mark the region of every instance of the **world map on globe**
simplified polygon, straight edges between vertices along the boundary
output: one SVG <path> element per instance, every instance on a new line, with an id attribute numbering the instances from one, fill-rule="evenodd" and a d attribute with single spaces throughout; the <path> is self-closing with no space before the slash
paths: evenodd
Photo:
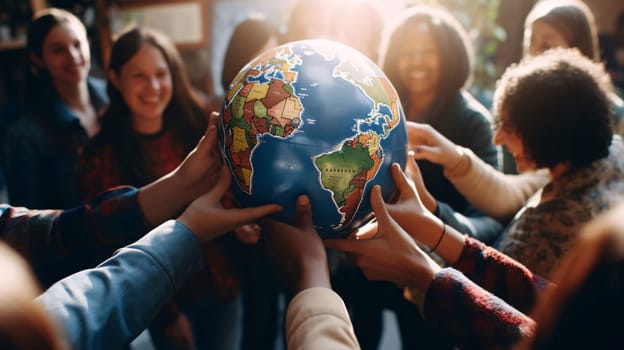
<path id="1" fill-rule="evenodd" d="M 247 206 L 274 203 L 281 204 L 285 210 L 276 217 L 289 223 L 295 223 L 294 203 L 298 195 L 305 194 L 310 197 L 315 225 L 321 236 L 343 236 L 372 217 L 368 196 L 373 184 L 381 184 L 383 197 L 388 199 L 395 190 L 388 167 L 394 162 L 405 165 L 407 141 L 404 116 L 396 91 L 380 69 L 359 52 L 344 45 L 326 40 L 305 40 L 291 43 L 266 51 L 243 68 L 234 79 L 225 98 L 220 120 L 219 135 L 221 151 L 233 175 L 232 192 L 239 206 Z"/>

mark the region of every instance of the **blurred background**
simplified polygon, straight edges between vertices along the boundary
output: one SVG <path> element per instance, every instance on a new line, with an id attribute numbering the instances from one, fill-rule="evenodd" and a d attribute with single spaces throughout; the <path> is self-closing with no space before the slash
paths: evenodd
<path id="1" fill-rule="evenodd" d="M 176 41 L 184 59 L 194 86 L 207 95 L 219 95 L 223 93 L 219 80 L 223 59 L 228 41 L 236 25 L 252 14 L 261 14 L 270 19 L 283 31 L 293 0 L 58 0 L 1 0 L 0 5 L 0 116 L 3 124 L 9 122 L 19 114 L 19 87 L 24 59 L 24 49 L 27 24 L 35 11 L 48 6 L 62 7 L 78 15 L 86 25 L 90 38 L 94 75 L 101 74 L 113 35 L 130 23 L 156 27 L 168 34 Z M 492 86 L 504 68 L 521 58 L 521 44 L 524 18 L 534 4 L 535 0 L 371 0 L 377 7 L 384 20 L 389 20 L 407 6 L 422 3 L 444 5 L 464 24 L 475 44 L 476 66 L 471 92 L 487 105 Z M 618 15 L 624 11 L 624 1 L 604 0 L 586 0 L 587 4 L 595 15 L 603 49 L 608 47 L 615 32 Z"/>
<path id="2" fill-rule="evenodd" d="M 183 58 L 188 75 L 194 88 L 203 96 L 207 103 L 219 106 L 225 90 L 221 81 L 225 53 L 232 34 L 237 25 L 252 16 L 260 15 L 270 20 L 283 33 L 287 32 L 289 14 L 294 4 L 294 0 L 0 0 L 0 145 L 5 145 L 6 130 L 24 111 L 21 95 L 24 71 L 27 60 L 25 47 L 28 24 L 34 13 L 47 7 L 59 7 L 70 11 L 79 17 L 87 29 L 91 50 L 92 76 L 104 78 L 104 69 L 114 36 L 126 27 L 133 25 L 153 27 L 167 34 L 176 44 Z M 520 59 L 522 55 L 522 42 L 525 18 L 536 0 L 369 0 L 385 24 L 407 7 L 422 3 L 444 6 L 457 17 L 469 33 L 475 49 L 475 64 L 473 78 L 469 90 L 485 107 L 490 107 L 493 89 L 497 80 L 506 67 Z M 594 14 L 600 38 L 601 58 L 609 69 L 624 76 L 624 0 L 586 0 L 585 2 Z M 398 336 L 395 323 L 390 313 L 383 316 L 390 326 L 386 328 L 380 349 L 398 349 Z M 3 173 L 4 153 L 0 151 L 0 202 L 7 202 Z M 369 18 L 363 17 L 351 25 L 369 27 Z M 134 349 L 150 349 L 149 340 L 139 341 Z M 310 13 L 311 24 L 321 27 L 324 22 Z"/>

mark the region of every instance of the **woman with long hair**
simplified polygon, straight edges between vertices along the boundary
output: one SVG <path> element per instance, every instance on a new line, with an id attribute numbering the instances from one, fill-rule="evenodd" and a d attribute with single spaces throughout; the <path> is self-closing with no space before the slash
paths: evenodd
<path id="1" fill-rule="evenodd" d="M 82 203 L 79 187 L 78 169 L 79 155 L 89 141 L 100 129 L 99 113 L 108 105 L 104 81 L 89 75 L 91 66 L 89 46 L 84 25 L 72 13 L 56 8 L 49 8 L 39 12 L 29 26 L 27 36 L 27 47 L 28 61 L 24 87 L 24 106 L 26 114 L 15 122 L 8 135 L 7 151 L 7 171 L 9 198 L 11 204 L 36 208 L 68 208 Z"/>
<path id="2" fill-rule="evenodd" d="M 122 184 L 141 186 L 152 181 L 176 168 L 201 137 L 206 127 L 208 119 L 201 100 L 192 88 L 184 71 L 182 60 L 173 43 L 161 33 L 147 28 L 134 28 L 121 33 L 114 41 L 107 70 L 110 105 L 102 117 L 102 129 L 87 149 L 81 161 L 81 187 L 86 198 L 106 188 Z M 229 344 L 236 333 L 236 314 L 238 307 L 237 298 L 239 281 L 237 269 L 228 253 L 232 244 L 230 236 L 204 245 L 206 260 L 206 270 L 196 276 L 194 284 L 182 290 L 176 301 L 162 311 L 150 328 L 152 339 L 158 349 L 165 349 L 173 343 L 206 348 L 210 344 L 219 348 L 225 347 L 217 338 Z M 200 312 L 206 308 L 212 308 L 212 313 Z"/>

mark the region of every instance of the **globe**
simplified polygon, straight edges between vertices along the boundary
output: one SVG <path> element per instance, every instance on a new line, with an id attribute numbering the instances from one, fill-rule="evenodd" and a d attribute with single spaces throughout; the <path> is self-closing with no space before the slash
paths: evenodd
<path id="1" fill-rule="evenodd" d="M 390 171 L 391 164 L 397 161 L 404 169 L 407 152 L 407 139 L 404 113 L 395 89 L 377 65 L 356 50 L 336 42 L 318 39 L 291 42 L 266 51 L 246 65 L 233 80 L 225 97 L 218 126 L 219 146 L 226 163 L 232 174 L 231 191 L 236 203 L 242 207 L 273 203 L 282 205 L 284 210 L 274 217 L 289 224 L 295 224 L 295 199 L 302 194 L 308 195 L 311 202 L 314 226 L 321 237 L 344 237 L 373 217 L 369 199 L 371 188 L 377 184 L 381 185 L 383 199 L 388 200 L 397 192 Z"/>

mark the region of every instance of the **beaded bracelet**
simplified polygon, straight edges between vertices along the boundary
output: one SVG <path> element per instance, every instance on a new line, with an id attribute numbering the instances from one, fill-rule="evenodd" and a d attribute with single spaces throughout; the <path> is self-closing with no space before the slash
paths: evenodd
<path id="1" fill-rule="evenodd" d="M 444 223 L 443 222 L 443 227 L 442 232 L 437 242 L 429 251 L 431 253 L 433 253 L 439 246 L 442 240 L 445 235 L 446 231 L 446 226 L 448 226 Z"/>

